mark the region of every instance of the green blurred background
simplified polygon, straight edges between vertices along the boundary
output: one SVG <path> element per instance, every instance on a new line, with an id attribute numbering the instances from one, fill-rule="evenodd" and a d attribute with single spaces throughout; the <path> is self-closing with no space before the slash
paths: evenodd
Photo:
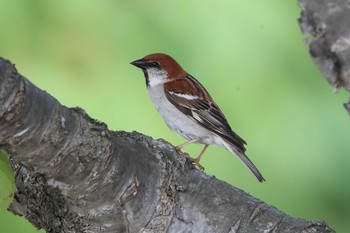
<path id="1" fill-rule="evenodd" d="M 348 99 L 348 94 L 342 90 L 335 94 L 313 63 L 309 56 L 297 23 L 300 12 L 295 1 L 270 0 L 266 1 L 237 0 L 233 1 L 184 0 L 170 1 L 155 0 L 141 1 L 93 1 L 89 0 L 33 1 L 12 0 L 0 2 L 0 55 L 16 63 L 17 69 L 32 82 L 58 99 L 62 104 L 70 107 L 79 106 L 86 110 L 89 115 L 106 123 L 111 130 L 137 131 L 158 138 L 163 138 L 175 145 L 185 142 L 182 138 L 169 130 L 149 100 L 142 72 L 128 63 L 150 53 L 159 52 L 168 53 L 177 59 L 188 72 L 201 81 L 224 112 L 233 129 L 248 142 L 247 153 L 268 180 L 261 185 L 238 160 L 223 148 L 210 147 L 202 161 L 206 172 L 242 189 L 292 216 L 315 220 L 324 220 L 339 232 L 347 232 L 350 227 L 350 184 L 348 180 L 350 167 L 349 144 L 350 132 L 349 117 L 341 104 Z M 37 232 L 26 220 L 6 212 L 0 215 L 0 231 L 8 233 L 27 232 Z M 193 145 L 186 150 L 195 157 L 203 146 Z"/>

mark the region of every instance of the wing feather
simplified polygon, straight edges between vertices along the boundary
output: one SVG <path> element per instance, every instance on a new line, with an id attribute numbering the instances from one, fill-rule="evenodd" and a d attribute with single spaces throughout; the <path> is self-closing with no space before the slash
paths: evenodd
<path id="1" fill-rule="evenodd" d="M 214 102 L 208 93 L 200 83 L 196 79 L 189 75 L 182 79 L 177 79 L 165 84 L 165 88 L 167 89 L 166 96 L 169 101 L 178 109 L 182 112 L 190 116 L 202 126 L 211 131 L 222 137 L 228 141 L 232 143 L 239 149 L 243 152 L 245 151 L 244 145 L 246 142 L 232 130 L 225 117 L 219 108 Z M 186 94 L 180 91 L 185 89 L 193 91 Z"/>

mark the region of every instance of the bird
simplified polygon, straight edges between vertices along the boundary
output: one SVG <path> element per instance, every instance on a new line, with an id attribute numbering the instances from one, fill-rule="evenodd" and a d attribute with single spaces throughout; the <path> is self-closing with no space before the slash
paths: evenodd
<path id="1" fill-rule="evenodd" d="M 149 95 L 155 107 L 169 128 L 177 133 L 188 141 L 174 148 L 179 152 L 186 146 L 193 143 L 198 144 L 203 144 L 204 147 L 198 156 L 191 161 L 200 167 L 202 167 L 199 163 L 204 153 L 207 149 L 209 145 L 215 145 L 223 147 L 236 156 L 244 163 L 260 182 L 266 181 L 264 177 L 248 157 L 245 153 L 246 149 L 245 147 L 246 143 L 240 136 L 233 131 L 224 115 L 207 91 L 200 82 L 182 68 L 177 61 L 167 54 L 161 53 L 154 53 L 129 63 L 143 70 Z"/>

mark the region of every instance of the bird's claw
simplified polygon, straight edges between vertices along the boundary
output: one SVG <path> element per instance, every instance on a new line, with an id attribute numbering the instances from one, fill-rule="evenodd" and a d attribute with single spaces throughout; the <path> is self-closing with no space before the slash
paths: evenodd
<path id="1" fill-rule="evenodd" d="M 192 165 L 193 164 L 198 167 L 198 168 L 200 171 L 204 171 L 206 169 L 200 164 L 192 161 Z"/>
<path id="2" fill-rule="evenodd" d="M 182 152 L 179 148 L 175 148 L 178 153 L 182 156 L 189 160 L 193 165 L 197 166 L 199 170 L 204 171 L 205 169 L 199 162 L 196 157 L 196 159 L 195 159 L 191 157 L 190 156 L 188 153 Z"/>

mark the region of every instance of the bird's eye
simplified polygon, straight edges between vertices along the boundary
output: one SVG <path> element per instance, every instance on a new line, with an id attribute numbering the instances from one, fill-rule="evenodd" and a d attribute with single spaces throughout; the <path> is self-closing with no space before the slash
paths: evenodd
<path id="1" fill-rule="evenodd" d="M 149 62 L 149 65 L 150 67 L 159 68 L 160 66 L 159 62 L 157 62 L 151 61 L 153 62 Z"/>

